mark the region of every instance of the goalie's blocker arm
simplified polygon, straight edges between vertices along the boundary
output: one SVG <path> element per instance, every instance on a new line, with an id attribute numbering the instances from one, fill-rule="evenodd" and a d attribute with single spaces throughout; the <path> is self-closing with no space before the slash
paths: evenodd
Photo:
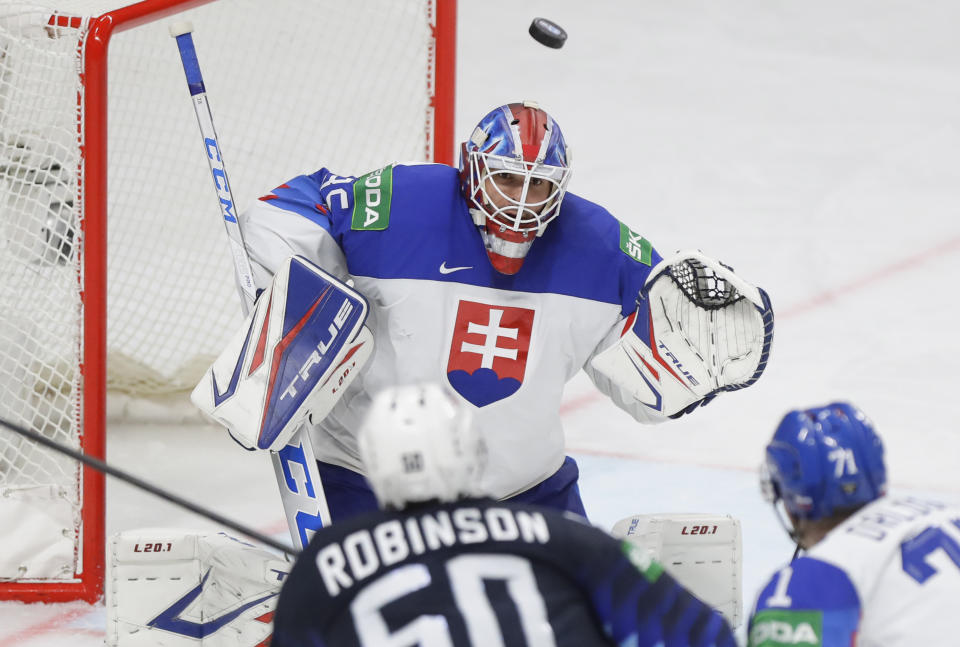
<path id="1" fill-rule="evenodd" d="M 309 413 L 315 421 L 327 415 L 373 352 L 373 337 L 365 323 L 369 305 L 363 296 L 303 257 L 295 256 L 287 260 L 277 271 L 269 288 L 260 295 L 255 306 L 226 348 L 206 373 L 191 395 L 193 403 L 215 421 L 225 426 L 236 441 L 248 449 L 280 450 Z"/>
<path id="2" fill-rule="evenodd" d="M 637 310 L 625 320 L 619 341 L 593 359 L 591 366 L 616 388 L 660 416 L 676 417 L 712 400 L 718 393 L 745 388 L 758 380 L 766 366 L 772 341 L 774 318 L 769 298 L 763 290 L 742 280 L 730 268 L 698 251 L 682 251 L 654 267 L 639 295 Z"/>

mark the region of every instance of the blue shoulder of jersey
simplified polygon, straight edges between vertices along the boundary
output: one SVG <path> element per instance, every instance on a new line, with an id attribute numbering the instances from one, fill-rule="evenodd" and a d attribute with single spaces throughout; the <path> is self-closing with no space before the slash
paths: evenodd
<path id="1" fill-rule="evenodd" d="M 541 240 L 533 243 L 525 265 L 550 287 L 549 291 L 569 294 L 621 305 L 622 315 L 627 316 L 636 309 L 636 298 L 651 270 L 662 258 L 649 241 L 618 220 L 604 208 L 575 194 L 567 193 L 560 212 L 547 228 Z"/>
<path id="2" fill-rule="evenodd" d="M 402 278 L 455 282 L 516 291 L 562 294 L 620 305 L 625 315 L 634 312 L 636 297 L 650 270 L 662 258 L 648 241 L 618 221 L 602 207 L 568 192 L 560 213 L 532 247 L 519 274 L 504 276 L 493 270 L 461 192 L 458 171 L 444 164 L 391 165 L 356 178 L 336 175 L 325 169 L 292 179 L 264 198 L 283 208 L 300 214 L 328 230 L 344 251 L 351 274 L 379 278 Z"/>
<path id="3" fill-rule="evenodd" d="M 282 184 L 269 193 L 259 198 L 260 201 L 266 202 L 281 209 L 299 214 L 328 231 L 331 231 L 330 208 L 326 205 L 331 199 L 330 194 L 352 182 L 353 178 L 340 177 L 323 168 L 310 175 L 300 175 Z"/>
<path id="4" fill-rule="evenodd" d="M 748 627 L 748 647 L 770 647 L 784 645 L 806 644 L 827 647 L 849 647 L 858 629 L 861 613 L 861 601 L 853 584 L 845 571 L 834 565 L 809 557 L 800 557 L 776 573 L 760 593 Z"/>

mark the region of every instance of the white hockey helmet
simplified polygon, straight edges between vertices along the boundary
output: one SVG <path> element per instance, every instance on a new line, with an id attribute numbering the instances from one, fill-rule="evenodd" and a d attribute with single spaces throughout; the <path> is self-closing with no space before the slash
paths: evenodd
<path id="1" fill-rule="evenodd" d="M 358 436 L 360 456 L 369 482 L 381 506 L 385 508 L 404 509 L 409 503 L 433 500 L 453 501 L 463 496 L 479 495 L 478 481 L 486 462 L 486 448 L 472 422 L 470 412 L 456 402 L 438 385 L 429 383 L 387 388 L 375 397 Z"/>

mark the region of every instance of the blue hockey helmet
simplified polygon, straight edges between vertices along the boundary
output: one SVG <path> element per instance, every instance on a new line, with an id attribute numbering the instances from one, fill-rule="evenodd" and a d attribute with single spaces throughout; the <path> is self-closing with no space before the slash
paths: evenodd
<path id="1" fill-rule="evenodd" d="M 799 519 L 816 520 L 831 516 L 834 512 L 857 508 L 883 495 L 886 488 L 886 474 L 882 443 L 870 422 L 860 410 L 847 403 L 838 402 L 825 406 L 790 412 L 784 416 L 767 447 L 762 487 L 767 498 L 773 502 L 780 500 L 791 515 Z"/>
<path id="2" fill-rule="evenodd" d="M 474 223 L 480 228 L 494 267 L 503 273 L 512 274 L 518 270 L 535 237 L 541 235 L 550 221 L 557 216 L 568 184 L 570 171 L 569 152 L 560 128 L 550 115 L 532 101 L 502 105 L 484 116 L 468 140 L 462 144 L 459 168 L 462 192 L 467 200 Z"/>

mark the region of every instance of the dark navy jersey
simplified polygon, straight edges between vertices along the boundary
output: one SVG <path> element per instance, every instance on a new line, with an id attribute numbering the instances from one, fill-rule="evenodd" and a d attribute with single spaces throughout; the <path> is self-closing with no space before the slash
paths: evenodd
<path id="1" fill-rule="evenodd" d="M 414 647 L 550 647 L 606 645 L 640 646 L 736 646 L 729 628 L 721 616 L 676 583 L 646 552 L 576 519 L 544 508 L 481 500 L 435 505 L 406 512 L 380 512 L 320 529 L 287 578 L 279 597 L 272 647 Z"/>

